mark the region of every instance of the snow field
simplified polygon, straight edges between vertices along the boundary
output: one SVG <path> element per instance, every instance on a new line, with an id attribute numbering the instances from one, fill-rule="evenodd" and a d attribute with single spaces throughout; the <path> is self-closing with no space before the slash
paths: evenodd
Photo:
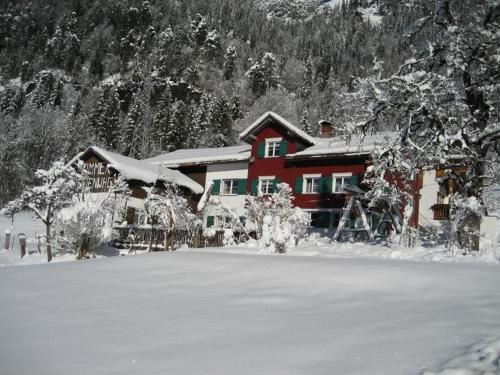
<path id="1" fill-rule="evenodd" d="M 498 265 L 473 265 L 334 258 L 221 254 L 203 251 L 160 253 L 37 266 L 1 268 L 0 274 L 0 373 L 10 375 L 35 373 L 40 374 L 259 374 L 418 374 L 427 369 L 432 370 L 485 337 L 500 336 L 500 289 L 500 274 Z"/>

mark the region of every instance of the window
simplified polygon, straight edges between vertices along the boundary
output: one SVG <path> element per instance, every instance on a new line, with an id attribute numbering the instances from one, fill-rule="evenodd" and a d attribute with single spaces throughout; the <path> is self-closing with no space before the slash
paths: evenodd
<path id="1" fill-rule="evenodd" d="M 224 195 L 237 195 L 238 193 L 239 180 L 237 179 L 231 179 L 229 180 L 222 180 L 222 187 L 221 194 Z"/>
<path id="2" fill-rule="evenodd" d="M 329 228 L 330 222 L 330 212 L 311 212 L 310 217 L 311 215 L 311 221 L 310 226 L 316 228 Z"/>
<path id="3" fill-rule="evenodd" d="M 352 176 L 347 174 L 345 175 L 333 175 L 333 192 L 337 193 L 341 193 L 344 192 L 344 187 L 350 184 L 350 181 Z"/>
<path id="4" fill-rule="evenodd" d="M 331 227 L 336 228 L 337 228 L 340 222 L 341 218 L 343 214 L 344 213 L 340 212 L 336 211 L 338 212 L 332 212 L 332 220 Z"/>
<path id="5" fill-rule="evenodd" d="M 315 176 L 304 176 L 304 188 L 303 193 L 310 194 L 319 193 L 320 191 L 320 187 L 321 177 L 322 176 L 319 175 Z"/>
<path id="6" fill-rule="evenodd" d="M 259 179 L 259 191 L 260 193 L 265 195 L 272 194 L 274 191 L 274 177 L 264 177 Z"/>
<path id="7" fill-rule="evenodd" d="M 311 221 L 310 226 L 314 228 L 337 228 L 340 222 L 343 212 L 337 210 L 335 211 L 311 211 L 310 214 Z"/>
<path id="8" fill-rule="evenodd" d="M 280 152 L 281 138 L 275 138 L 273 139 L 266 139 L 266 143 L 265 156 L 268 157 L 276 157 L 280 156 Z"/>

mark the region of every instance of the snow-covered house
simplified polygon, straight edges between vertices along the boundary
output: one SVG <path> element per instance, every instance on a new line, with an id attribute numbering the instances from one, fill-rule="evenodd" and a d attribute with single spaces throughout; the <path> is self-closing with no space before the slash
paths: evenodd
<path id="1" fill-rule="evenodd" d="M 240 134 L 240 139 L 252 146 L 248 175 L 247 190 L 254 194 L 270 194 L 278 182 L 285 182 L 293 188 L 295 197 L 294 204 L 311 213 L 311 226 L 321 228 L 337 228 L 347 199 L 344 188 L 349 185 L 356 186 L 360 183 L 369 164 L 370 155 L 378 143 L 392 134 L 382 134 L 364 139 L 353 134 L 349 147 L 345 142 L 332 137 L 332 132 L 328 125 L 323 125 L 321 137 L 312 137 L 275 113 L 267 112 Z M 352 217 L 349 224 L 353 229 L 359 224 Z"/>
<path id="2" fill-rule="evenodd" d="M 91 146 L 72 160 L 71 163 L 78 166 L 87 172 L 89 188 L 93 194 L 107 193 L 115 184 L 117 176 L 121 175 L 127 183 L 131 193 L 123 202 L 128 224 L 142 224 L 144 220 L 144 200 L 146 193 L 142 188 L 146 186 L 152 186 L 164 183 L 175 183 L 185 195 L 191 197 L 194 205 L 197 199 L 203 192 L 203 187 L 194 180 L 178 171 L 159 165 L 148 163 L 105 150 L 96 146 Z"/>
<path id="3" fill-rule="evenodd" d="M 251 147 L 247 145 L 216 148 L 194 149 L 183 149 L 157 156 L 143 161 L 153 165 L 174 168 L 199 183 L 213 196 L 217 196 L 220 204 L 230 209 L 244 222 L 245 218 L 245 196 L 247 192 L 247 179 Z M 209 205 L 205 211 L 204 222 L 206 226 L 223 227 L 226 223 L 226 219 L 220 209 L 221 205 Z"/>

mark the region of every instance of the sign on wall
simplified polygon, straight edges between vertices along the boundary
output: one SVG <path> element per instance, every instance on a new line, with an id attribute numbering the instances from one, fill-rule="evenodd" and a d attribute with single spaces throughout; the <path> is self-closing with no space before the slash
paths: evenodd
<path id="1" fill-rule="evenodd" d="M 93 161 L 89 161 L 84 163 L 83 168 L 87 176 L 85 186 L 90 188 L 91 192 L 107 192 L 114 182 L 114 178 L 107 167 L 105 163 L 101 162 Z"/>

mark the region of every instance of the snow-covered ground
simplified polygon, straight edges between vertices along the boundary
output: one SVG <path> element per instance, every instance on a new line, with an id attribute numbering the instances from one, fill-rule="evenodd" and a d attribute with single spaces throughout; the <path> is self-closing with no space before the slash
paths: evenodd
<path id="1" fill-rule="evenodd" d="M 0 374 L 218 374 L 385 374 L 419 374 L 425 370 L 440 371 L 450 359 L 468 351 L 470 346 L 486 338 L 500 336 L 500 267 L 495 265 L 450 264 L 361 259 L 225 254 L 203 251 L 185 251 L 98 259 L 79 262 L 0 268 Z M 493 343 L 481 352 L 493 359 L 492 349 L 499 346 Z M 478 348 L 472 348 L 474 359 L 479 362 Z M 460 366 L 464 369 L 471 361 L 461 361 Z"/>

